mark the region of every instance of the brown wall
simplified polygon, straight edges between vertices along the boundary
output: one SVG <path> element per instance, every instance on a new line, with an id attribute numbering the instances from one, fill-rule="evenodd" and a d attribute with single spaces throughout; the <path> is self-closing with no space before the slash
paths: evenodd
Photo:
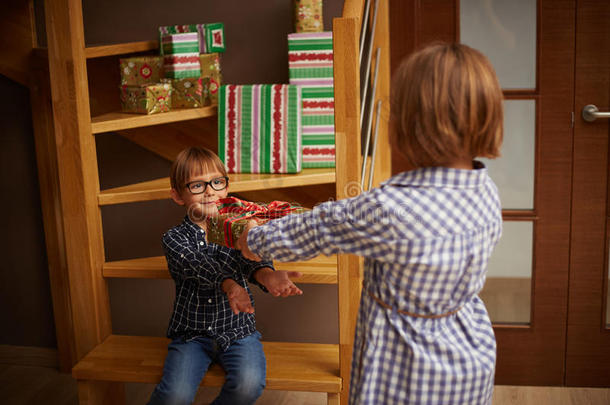
<path id="1" fill-rule="evenodd" d="M 53 347 L 56 345 L 42 218 L 31 116 L 29 90 L 0 74 L 0 178 L 1 191 L 0 210 L 3 214 L 0 220 L 0 322 L 2 330 L 0 334 L 0 344 L 28 346 Z"/>

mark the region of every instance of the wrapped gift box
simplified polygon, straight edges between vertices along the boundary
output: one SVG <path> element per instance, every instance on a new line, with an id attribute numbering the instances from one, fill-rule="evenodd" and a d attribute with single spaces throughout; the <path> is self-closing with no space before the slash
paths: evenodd
<path id="1" fill-rule="evenodd" d="M 289 70 L 290 84 L 301 86 L 303 103 L 302 108 L 302 122 L 303 168 L 326 167 L 335 167 L 334 106 L 333 67 L 332 32 L 322 32 L 320 33 L 300 33 L 288 35 L 289 51 Z"/>
<path id="2" fill-rule="evenodd" d="M 163 76 L 163 59 L 158 56 L 144 56 L 140 57 L 120 58 L 121 85 L 133 86 L 137 86 L 145 84 L 158 83 Z"/>
<path id="3" fill-rule="evenodd" d="M 219 148 L 219 155 L 230 173 L 296 173 L 301 171 L 302 146 L 301 141 L 301 89 L 296 86 L 281 84 L 272 85 L 224 85 L 220 87 L 218 114 Z"/>
<path id="4" fill-rule="evenodd" d="M 172 89 L 170 84 L 160 84 L 154 84 L 138 86 L 120 86 L 121 92 L 121 99 L 122 111 L 126 112 L 146 114 L 152 114 L 171 111 L 171 97 Z"/>
<path id="5" fill-rule="evenodd" d="M 164 54 L 163 59 L 163 65 L 166 78 L 177 78 L 200 77 L 201 72 L 199 58 L 199 45 L 197 33 L 180 33 L 178 34 L 170 34 L 162 36 L 162 46 Z"/>
<path id="6" fill-rule="evenodd" d="M 218 91 L 222 81 L 220 62 L 220 55 L 217 53 L 210 53 L 208 54 L 202 54 L 199 56 L 201 69 L 201 77 L 210 79 L 208 88 L 210 100 L 212 104 L 218 104 Z"/>
<path id="7" fill-rule="evenodd" d="M 224 24 L 222 23 L 213 23 L 209 24 L 205 24 L 205 51 L 201 51 L 202 53 L 206 53 L 225 52 L 225 47 Z"/>
<path id="8" fill-rule="evenodd" d="M 172 87 L 172 108 L 197 108 L 210 105 L 209 90 L 208 92 L 209 78 L 185 78 L 183 79 L 162 79 L 162 83 L 169 83 Z"/>
<path id="9" fill-rule="evenodd" d="M 323 0 L 294 0 L 295 22 L 295 30 L 297 33 L 304 32 L 319 32 L 323 31 Z"/>
<path id="10" fill-rule="evenodd" d="M 200 53 L 225 52 L 224 29 L 224 23 L 212 23 L 208 24 L 197 24 L 183 25 L 163 26 L 159 27 L 159 39 L 161 44 L 163 36 L 172 34 L 185 33 L 197 33 Z M 164 48 L 161 46 L 161 55 L 164 55 Z"/>
<path id="11" fill-rule="evenodd" d="M 230 247 L 234 247 L 236 243 L 249 221 L 254 221 L 260 225 L 272 219 L 280 218 L 286 215 L 301 213 L 307 211 L 301 206 L 279 201 L 274 201 L 268 204 L 258 204 L 246 201 L 233 197 L 228 197 L 217 201 L 217 205 L 219 212 L 218 217 L 207 218 L 207 236 L 208 242 L 214 243 Z"/>

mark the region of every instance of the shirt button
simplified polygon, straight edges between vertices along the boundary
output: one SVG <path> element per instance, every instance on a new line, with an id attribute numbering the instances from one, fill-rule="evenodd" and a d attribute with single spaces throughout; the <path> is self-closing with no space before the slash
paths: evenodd
<path id="1" fill-rule="evenodd" d="M 208 303 L 212 303 L 212 299 L 210 299 L 212 298 L 208 299 Z"/>
<path id="2" fill-rule="evenodd" d="M 212 328 L 211 326 L 207 328 L 209 329 L 207 330 L 210 330 L 211 332 Z"/>
<path id="3" fill-rule="evenodd" d="M 203 246 L 205 244 L 203 243 L 205 242 L 201 241 L 198 243 Z"/>
<path id="4" fill-rule="evenodd" d="M 183 258 L 184 258 L 184 254 L 181 254 L 180 257 Z"/>

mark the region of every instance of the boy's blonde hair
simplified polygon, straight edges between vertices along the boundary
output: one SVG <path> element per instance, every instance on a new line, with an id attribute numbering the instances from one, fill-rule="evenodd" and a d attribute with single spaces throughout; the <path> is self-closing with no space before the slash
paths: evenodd
<path id="1" fill-rule="evenodd" d="M 391 120 L 392 136 L 400 151 L 413 167 L 440 166 L 447 165 L 458 159 L 479 157 L 498 158 L 503 136 L 503 95 L 493 68 L 487 58 L 478 51 L 464 45 L 435 43 L 413 54 L 400 65 L 393 80 L 392 93 Z"/>
<path id="2" fill-rule="evenodd" d="M 178 191 L 185 187 L 189 178 L 217 170 L 224 176 L 228 176 L 225 166 L 217 155 L 209 149 L 202 147 L 188 147 L 180 152 L 171 166 L 170 177 L 171 187 Z"/>

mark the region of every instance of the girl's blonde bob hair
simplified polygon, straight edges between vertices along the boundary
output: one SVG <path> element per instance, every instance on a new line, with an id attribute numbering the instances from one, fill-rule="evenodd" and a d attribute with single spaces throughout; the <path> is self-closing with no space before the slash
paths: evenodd
<path id="1" fill-rule="evenodd" d="M 171 167 L 170 176 L 171 187 L 179 192 L 185 187 L 190 178 L 214 171 L 218 171 L 223 176 L 227 176 L 226 168 L 220 159 L 215 153 L 208 149 L 203 147 L 190 147 L 181 151 L 176 158 Z"/>
<path id="2" fill-rule="evenodd" d="M 399 67 L 392 82 L 391 130 L 394 143 L 412 167 L 447 166 L 458 160 L 477 157 L 498 158 L 503 136 L 503 95 L 493 68 L 485 55 L 465 45 L 434 43 L 409 56 Z"/>

